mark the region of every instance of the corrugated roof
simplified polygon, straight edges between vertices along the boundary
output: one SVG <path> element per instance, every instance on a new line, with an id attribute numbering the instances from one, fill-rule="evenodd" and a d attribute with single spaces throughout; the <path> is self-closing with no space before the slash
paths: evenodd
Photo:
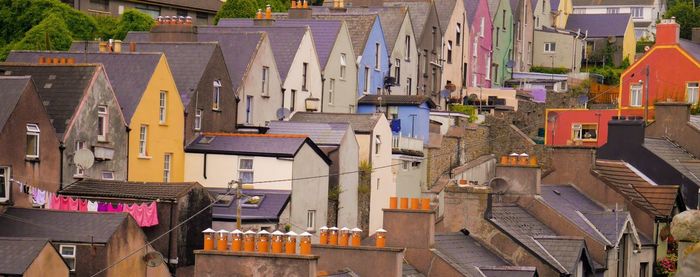
<path id="1" fill-rule="evenodd" d="M 643 146 L 665 161 L 670 165 L 680 172 L 690 180 L 696 184 L 700 183 L 698 179 L 700 176 L 700 160 L 695 157 L 684 149 L 677 145 L 665 139 L 645 138 Z"/>
<path id="2" fill-rule="evenodd" d="M 128 125 L 146 89 L 163 54 L 161 53 L 94 53 L 43 51 L 12 51 L 6 60 L 9 62 L 19 62 L 38 63 L 39 57 L 57 57 L 74 58 L 77 63 L 99 63 L 103 64 L 108 77 L 121 108 L 125 119 Z M 33 79 L 40 92 L 44 86 L 44 82 L 35 78 Z M 63 133 L 58 130 L 57 133 Z"/>
<path id="3" fill-rule="evenodd" d="M 0 132 L 2 132 L 5 124 L 13 112 L 22 95 L 22 94 L 31 83 L 31 76 L 0 76 L 0 86 L 2 89 L 2 95 L 3 99 L 0 103 Z"/>
<path id="4" fill-rule="evenodd" d="M 107 243 L 113 235 L 129 216 L 129 213 L 107 213 L 62 211 L 39 209 L 28 209 L 16 208 L 10 207 L 0 217 L 0 236 L 7 237 L 23 237 L 46 238 L 57 243 L 65 242 L 84 243 Z"/>
<path id="5" fill-rule="evenodd" d="M 430 97 L 426 96 L 418 95 L 365 95 L 358 99 L 358 104 L 395 105 L 420 105 L 426 103 L 431 108 L 437 107 Z"/>
<path id="6" fill-rule="evenodd" d="M 11 76 L 32 76 L 32 79 L 36 86 L 39 95 L 48 114 L 52 121 L 53 126 L 57 134 L 61 137 L 68 127 L 70 120 L 77 109 L 92 80 L 100 65 L 48 65 L 9 63 L 0 64 L 0 75 Z M 33 61 L 38 63 L 38 57 Z M 12 52 L 11 57 L 16 52 Z"/>
<path id="7" fill-rule="evenodd" d="M 601 212 L 605 211 L 605 208 L 599 205 L 570 185 L 543 185 L 541 188 L 541 196 L 545 203 L 573 223 L 590 236 L 602 243 L 605 243 L 605 238 L 601 236 L 595 229 L 595 227 L 589 225 L 584 218 L 580 216 L 579 211 L 586 211 Z"/>
<path id="8" fill-rule="evenodd" d="M 277 222 L 281 214 L 289 202 L 291 195 L 291 191 L 283 190 L 259 190 L 245 189 L 241 191 L 246 196 L 262 196 L 262 202 L 256 207 L 250 205 L 242 204 L 241 214 L 242 220 L 256 221 L 257 220 Z M 213 219 L 224 220 L 237 220 L 236 212 L 238 201 L 234 196 L 233 200 L 225 204 L 215 204 L 212 209 L 213 215 Z M 226 189 L 208 189 L 213 198 L 217 198 L 218 196 L 226 193 Z"/>
<path id="9" fill-rule="evenodd" d="M 279 72 L 282 82 L 286 79 L 297 52 L 300 46 L 302 39 L 306 33 L 308 27 L 276 27 L 278 26 L 264 27 L 260 26 L 256 27 L 232 27 L 210 26 L 200 26 L 198 29 L 198 41 L 205 41 L 206 34 L 217 34 L 209 37 L 212 41 L 217 41 L 218 34 L 236 32 L 240 33 L 253 32 L 263 32 L 267 33 L 270 40 L 270 43 Z M 242 55 L 235 50 L 233 50 L 236 55 Z"/>
<path id="10" fill-rule="evenodd" d="M 631 14 L 619 13 L 617 14 L 573 14 L 569 15 L 565 28 L 575 32 L 580 30 L 583 35 L 587 32 L 589 38 L 623 37 L 625 35 L 631 16 Z"/>
<path id="11" fill-rule="evenodd" d="M 58 194 L 74 196 L 89 197 L 97 198 L 102 197 L 137 199 L 156 200 L 156 199 L 176 201 L 194 189 L 202 186 L 196 182 L 171 183 L 155 182 L 135 182 L 85 179 L 74 183 L 67 186 L 58 192 Z"/>
<path id="12" fill-rule="evenodd" d="M 378 121 L 381 117 L 380 114 L 359 114 L 337 113 L 323 113 L 297 112 L 291 117 L 290 121 L 301 122 L 311 122 L 334 123 L 349 123 L 356 133 L 368 133 L 372 132 Z"/>
<path id="13" fill-rule="evenodd" d="M 50 242 L 45 238 L 8 237 L 0 237 L 0 258 L 0 275 L 23 275 L 32 263 L 35 261 L 42 250 Z M 57 251 L 55 255 L 59 255 Z"/>
<path id="14" fill-rule="evenodd" d="M 573 6 L 631 6 L 635 6 L 654 5 L 654 0 L 573 0 Z"/>
<path id="15" fill-rule="evenodd" d="M 318 145 L 340 145 L 350 125 L 347 123 L 321 123 L 303 122 L 281 121 L 271 121 L 269 125 L 268 134 L 299 134 L 306 135 Z"/>
<path id="16" fill-rule="evenodd" d="M 307 26 L 310 28 L 321 66 L 325 68 L 332 50 L 336 42 L 342 23 L 340 20 L 314 20 L 310 19 L 306 20 L 302 19 L 294 19 L 290 20 L 280 19 L 276 19 L 273 26 L 286 27 L 302 27 Z M 252 27 L 254 23 L 253 19 L 247 19 L 227 18 L 219 21 L 218 26 L 229 27 Z"/>
<path id="17" fill-rule="evenodd" d="M 420 41 L 424 30 L 426 26 L 427 20 L 430 15 L 432 11 L 432 1 L 428 1 L 426 2 L 385 2 L 385 6 L 394 7 L 398 6 L 405 7 L 409 9 L 409 14 L 413 27 L 414 34 L 416 37 L 416 41 Z"/>

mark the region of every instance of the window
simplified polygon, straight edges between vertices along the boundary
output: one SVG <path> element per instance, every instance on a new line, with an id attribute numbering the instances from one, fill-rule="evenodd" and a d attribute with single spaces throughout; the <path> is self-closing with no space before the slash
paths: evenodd
<path id="1" fill-rule="evenodd" d="M 633 107 L 641 107 L 642 105 L 642 90 L 643 86 L 640 84 L 635 84 L 637 85 L 632 85 L 630 91 L 630 106 Z"/>
<path id="2" fill-rule="evenodd" d="M 86 148 L 86 144 L 85 141 L 76 141 L 75 150 L 77 152 L 79 150 Z M 84 176 L 84 169 L 83 169 L 79 166 L 76 163 L 76 169 L 75 176 Z"/>
<path id="3" fill-rule="evenodd" d="M 506 9 L 502 10 L 502 23 L 503 29 L 505 32 L 506 28 L 506 10 L 504 10 Z"/>
<path id="4" fill-rule="evenodd" d="M 647 275 L 649 264 L 648 262 L 644 262 L 640 263 L 640 269 L 639 276 L 643 277 Z"/>
<path id="5" fill-rule="evenodd" d="M 199 12 L 197 12 L 196 15 L 196 24 L 199 25 L 205 25 L 209 24 L 208 19 L 209 17 L 207 13 Z"/>
<path id="6" fill-rule="evenodd" d="M 164 156 L 164 162 L 163 181 L 164 183 L 170 182 L 171 165 L 172 159 L 172 153 L 166 153 Z"/>
<path id="7" fill-rule="evenodd" d="M 74 245 L 60 245 L 59 250 L 60 253 L 66 263 L 71 271 L 75 271 L 76 263 L 76 246 Z"/>
<path id="8" fill-rule="evenodd" d="M 498 81 L 498 73 L 499 65 L 497 64 L 493 64 L 492 69 L 493 67 L 493 72 L 494 80 Z"/>
<path id="9" fill-rule="evenodd" d="M 133 7 L 136 9 L 151 16 L 151 17 L 156 18 L 160 15 L 161 11 L 159 6 L 142 4 L 137 4 Z"/>
<path id="10" fill-rule="evenodd" d="M 619 12 L 619 8 L 607 8 L 606 11 L 607 14 L 618 14 Z"/>
<path id="11" fill-rule="evenodd" d="M 139 156 L 142 157 L 147 157 L 147 140 L 148 126 L 146 125 L 141 125 L 140 127 L 139 140 Z"/>
<path id="12" fill-rule="evenodd" d="M 447 48 L 447 63 L 452 63 L 452 41 L 448 41 Z"/>
<path id="13" fill-rule="evenodd" d="M 375 69 L 380 71 L 381 61 L 380 44 L 379 43 L 375 43 Z"/>
<path id="14" fill-rule="evenodd" d="M 363 93 L 368 94 L 370 89 L 370 78 L 371 78 L 369 66 L 368 68 L 366 65 L 365 70 L 365 84 Z"/>
<path id="15" fill-rule="evenodd" d="M 576 14 L 585 14 L 585 9 L 579 8 L 575 8 L 574 10 L 573 8 L 573 13 Z"/>
<path id="16" fill-rule="evenodd" d="M 439 42 L 437 37 L 438 33 L 437 27 L 433 26 L 432 29 L 432 52 L 435 53 L 438 48 L 438 44 Z"/>
<path id="17" fill-rule="evenodd" d="M 308 67 L 308 63 L 303 63 L 302 80 L 302 91 L 308 91 L 307 86 L 307 79 Z"/>
<path id="18" fill-rule="evenodd" d="M 375 154 L 379 154 L 380 151 L 381 139 L 380 135 L 376 135 L 375 138 Z"/>
<path id="19" fill-rule="evenodd" d="M 108 121 L 108 111 L 106 106 L 98 106 L 98 112 L 97 125 L 98 135 L 97 139 L 102 142 L 107 141 Z"/>
<path id="20" fill-rule="evenodd" d="M 166 122 L 166 110 L 167 98 L 167 94 L 164 90 L 160 92 L 159 101 L 159 123 L 161 124 L 165 124 Z"/>
<path id="21" fill-rule="evenodd" d="M 334 103 L 334 99 L 335 93 L 334 95 L 335 83 L 335 79 L 331 78 L 329 81 L 329 89 L 328 102 L 329 104 L 333 104 Z"/>
<path id="22" fill-rule="evenodd" d="M 9 167 L 0 167 L 0 202 L 3 202 L 9 200 L 10 182 L 10 172 Z"/>
<path id="23" fill-rule="evenodd" d="M 597 131 L 598 125 L 596 124 L 584 124 L 576 123 L 572 125 L 572 140 L 581 140 L 596 141 L 597 139 L 598 129 Z"/>
<path id="24" fill-rule="evenodd" d="M 40 130 L 37 124 L 26 124 L 26 158 L 37 159 L 39 158 L 40 142 Z"/>
<path id="25" fill-rule="evenodd" d="M 700 87 L 698 82 L 693 82 L 691 83 L 687 83 L 686 94 L 686 99 L 689 104 L 694 105 L 698 104 L 699 96 L 699 87 Z"/>
<path id="26" fill-rule="evenodd" d="M 631 14 L 633 18 L 643 18 L 643 8 L 641 7 L 632 7 L 631 10 Z"/>
<path id="27" fill-rule="evenodd" d="M 618 269 L 617 276 L 626 276 L 627 270 L 627 263 L 628 259 L 627 258 L 628 254 L 627 249 L 627 240 L 628 234 L 623 234 L 622 238 L 620 240 L 617 251 L 618 258 L 617 261 L 618 261 L 617 265 Z"/>
<path id="28" fill-rule="evenodd" d="M 195 112 L 194 130 L 196 131 L 200 131 L 202 126 L 202 114 L 203 110 L 201 109 L 197 109 Z"/>
<path id="29" fill-rule="evenodd" d="M 439 89 L 437 85 L 436 84 L 437 79 L 436 68 L 432 68 L 431 77 L 432 75 L 431 90 L 430 90 L 432 93 L 436 92 L 437 89 Z"/>
<path id="30" fill-rule="evenodd" d="M 481 17 L 480 22 L 480 26 L 479 37 L 483 38 L 484 36 L 485 22 L 485 18 L 483 17 Z"/>
<path id="31" fill-rule="evenodd" d="M 212 100 L 213 102 L 212 109 L 215 110 L 220 110 L 220 100 L 221 93 L 220 95 L 221 89 L 221 81 L 216 79 L 213 83 L 213 96 Z"/>
<path id="32" fill-rule="evenodd" d="M 547 53 L 555 53 L 556 49 L 556 43 L 554 42 L 545 42 L 544 45 L 544 52 Z"/>
<path id="33" fill-rule="evenodd" d="M 296 94 L 297 91 L 295 90 L 291 90 L 290 112 L 291 111 L 295 111 Z"/>
<path id="34" fill-rule="evenodd" d="M 340 79 L 344 79 L 346 74 L 347 57 L 345 53 L 341 53 L 340 58 L 340 73 L 339 75 Z"/>
<path id="35" fill-rule="evenodd" d="M 462 31 L 461 28 L 461 24 L 459 23 L 457 23 L 456 30 L 456 45 L 459 46 L 461 45 L 461 35 Z"/>
<path id="36" fill-rule="evenodd" d="M 252 123 L 253 101 L 253 96 L 249 95 L 247 96 L 246 97 L 246 122 L 247 124 L 251 124 Z"/>
<path id="37" fill-rule="evenodd" d="M 409 78 L 407 78 L 406 83 L 406 91 L 407 95 L 411 95 L 412 93 L 412 80 L 409 76 Z"/>
<path id="38" fill-rule="evenodd" d="M 500 27 L 496 27 L 496 32 L 494 36 L 495 38 L 495 46 L 498 47 L 499 45 L 499 41 Z"/>
<path id="39" fill-rule="evenodd" d="M 395 62 L 394 73 L 397 86 L 398 85 L 400 85 L 400 65 L 401 60 L 400 59 L 396 59 Z"/>
<path id="40" fill-rule="evenodd" d="M 408 61 L 410 60 L 411 50 L 411 36 L 409 35 L 408 34 L 405 38 L 405 50 L 404 48 L 405 54 L 405 60 Z"/>
<path id="41" fill-rule="evenodd" d="M 238 174 L 239 172 L 239 177 L 243 183 L 252 183 L 254 179 L 253 166 L 253 159 L 243 158 L 242 157 L 239 161 L 239 167 Z"/>
<path id="42" fill-rule="evenodd" d="M 487 54 L 485 58 L 486 58 L 486 74 L 485 78 L 486 80 L 490 80 L 491 74 L 491 69 L 490 71 L 491 65 L 491 57 L 490 53 L 488 54 Z"/>
<path id="43" fill-rule="evenodd" d="M 315 221 L 316 211 L 314 210 L 308 210 L 307 213 L 307 223 L 306 225 L 307 231 L 311 231 L 315 230 Z"/>
<path id="44" fill-rule="evenodd" d="M 101 175 L 101 179 L 104 180 L 114 180 L 114 172 L 112 171 L 103 171 Z"/>
<path id="45" fill-rule="evenodd" d="M 467 81 L 467 77 L 468 65 L 467 63 L 463 63 L 462 71 L 461 82 L 462 87 L 466 87 Z"/>
<path id="46" fill-rule="evenodd" d="M 109 9 L 109 0 L 90 0 L 90 9 L 96 10 L 99 11 L 108 11 Z"/>
<path id="47" fill-rule="evenodd" d="M 262 71 L 262 95 L 268 95 L 269 93 L 269 67 L 265 66 L 263 66 Z"/>

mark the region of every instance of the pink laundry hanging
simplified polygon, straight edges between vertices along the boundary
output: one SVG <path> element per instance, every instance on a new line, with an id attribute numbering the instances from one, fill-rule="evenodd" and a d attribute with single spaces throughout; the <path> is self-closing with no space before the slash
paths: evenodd
<path id="1" fill-rule="evenodd" d="M 51 193 L 49 200 L 49 203 L 50 209 L 55 210 L 60 210 L 61 206 L 61 197 L 55 194 Z"/>
<path id="2" fill-rule="evenodd" d="M 78 211 L 85 212 L 89 211 L 88 210 L 88 201 L 83 199 L 77 199 L 78 205 Z"/>
<path id="3" fill-rule="evenodd" d="M 72 197 L 68 197 L 68 205 L 69 205 L 67 210 L 72 211 L 79 211 L 79 199 L 73 199 Z"/>
<path id="4" fill-rule="evenodd" d="M 107 212 L 123 212 L 123 204 L 121 203 L 119 203 L 115 208 L 113 204 L 108 204 L 107 208 Z"/>
<path id="5" fill-rule="evenodd" d="M 154 226 L 159 224 L 157 208 L 157 204 L 154 200 L 153 202 L 147 205 L 145 204 L 141 204 L 144 208 L 144 212 L 143 227 L 145 227 Z"/>
<path id="6" fill-rule="evenodd" d="M 66 196 L 60 196 L 60 204 L 58 209 L 61 210 L 66 211 L 70 211 L 70 200 L 72 199 Z"/>
<path id="7" fill-rule="evenodd" d="M 144 212 L 143 214 L 143 209 L 139 209 L 140 205 L 134 203 L 130 205 L 124 204 L 124 212 L 128 212 L 134 219 L 139 226 L 142 226 Z"/>

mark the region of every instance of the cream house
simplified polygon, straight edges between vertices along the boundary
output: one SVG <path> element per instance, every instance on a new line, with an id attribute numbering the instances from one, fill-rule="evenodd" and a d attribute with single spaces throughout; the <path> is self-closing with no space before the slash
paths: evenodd
<path id="1" fill-rule="evenodd" d="M 470 59 L 469 53 L 470 47 L 464 43 L 469 43 L 469 32 L 467 16 L 464 5 L 464 1 L 449 0 L 445 1 L 435 1 L 440 23 L 440 27 L 443 34 L 443 39 L 442 56 L 444 61 L 441 85 L 449 82 L 455 86 L 456 92 L 466 92 L 467 86 L 467 73 L 468 65 L 467 63 Z M 443 108 L 445 104 L 444 99 L 440 99 L 440 102 L 435 101 Z"/>

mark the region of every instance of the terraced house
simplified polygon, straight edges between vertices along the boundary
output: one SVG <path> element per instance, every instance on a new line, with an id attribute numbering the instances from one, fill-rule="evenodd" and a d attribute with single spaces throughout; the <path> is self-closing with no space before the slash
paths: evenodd
<path id="1" fill-rule="evenodd" d="M 190 16 L 199 25 L 213 24 L 215 14 L 221 7 L 223 2 L 216 0 L 203 0 L 197 1 L 175 0 L 147 0 L 143 1 L 125 0 L 61 0 L 71 5 L 75 8 L 84 12 L 95 15 L 108 15 L 117 16 L 123 14 L 124 10 L 132 8 L 152 16 L 152 17 L 165 16 Z"/>
<path id="2" fill-rule="evenodd" d="M 509 0 L 489 0 L 489 10 L 491 15 L 492 25 L 492 48 L 491 81 L 492 87 L 501 87 L 504 81 L 510 78 L 512 73 L 513 47 L 513 34 L 514 30 L 513 19 L 513 11 Z"/>

